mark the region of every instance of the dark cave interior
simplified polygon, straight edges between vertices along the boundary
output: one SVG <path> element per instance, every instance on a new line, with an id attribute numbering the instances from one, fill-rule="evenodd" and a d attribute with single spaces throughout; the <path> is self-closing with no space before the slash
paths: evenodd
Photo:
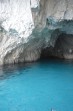
<path id="1" fill-rule="evenodd" d="M 73 35 L 71 34 L 61 33 L 58 37 L 53 48 L 52 46 L 49 47 L 45 47 L 47 48 L 42 49 L 40 58 L 43 59 L 47 59 L 52 58 L 53 59 L 57 58 L 61 59 L 65 59 L 64 55 L 67 55 L 65 54 L 69 55 L 73 55 Z"/>

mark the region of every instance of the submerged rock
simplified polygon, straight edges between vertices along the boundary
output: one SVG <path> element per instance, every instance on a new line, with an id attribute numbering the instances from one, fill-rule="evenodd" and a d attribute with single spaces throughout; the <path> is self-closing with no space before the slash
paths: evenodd
<path id="1" fill-rule="evenodd" d="M 44 50 L 46 51 L 43 55 L 47 54 L 47 56 L 56 56 L 62 58 L 69 59 L 73 59 L 73 17 L 73 0 L 26 0 L 0 0 L 0 65 L 13 63 L 24 62 L 30 62 L 35 61 L 39 59 Z"/>

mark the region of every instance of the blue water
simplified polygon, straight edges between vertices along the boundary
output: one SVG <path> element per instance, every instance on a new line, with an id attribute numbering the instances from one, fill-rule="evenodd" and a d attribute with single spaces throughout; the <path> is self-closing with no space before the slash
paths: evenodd
<path id="1" fill-rule="evenodd" d="M 73 62 L 68 61 L 50 60 L 48 61 L 43 61 L 30 64 L 28 64 L 22 65 L 24 64 L 16 65 L 12 65 L 1 67 L 0 68 L 0 111 L 51 111 L 51 108 L 55 110 L 56 111 L 73 111 Z"/>

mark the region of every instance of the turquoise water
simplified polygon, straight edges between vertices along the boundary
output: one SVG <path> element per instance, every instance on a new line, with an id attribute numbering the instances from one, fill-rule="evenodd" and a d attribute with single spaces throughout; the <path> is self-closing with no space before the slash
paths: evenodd
<path id="1" fill-rule="evenodd" d="M 24 64 L 16 65 L 12 65 L 1 67 L 0 68 L 0 111 L 51 111 L 51 108 L 55 110 L 56 111 L 73 111 L 73 62 L 68 61 L 50 60 L 49 61 L 45 61 L 37 62 L 32 64 L 28 64 L 22 65 Z"/>

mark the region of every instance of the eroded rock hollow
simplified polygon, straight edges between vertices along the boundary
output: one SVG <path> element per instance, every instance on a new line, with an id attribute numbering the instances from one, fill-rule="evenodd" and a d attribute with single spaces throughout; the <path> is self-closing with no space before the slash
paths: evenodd
<path id="1" fill-rule="evenodd" d="M 0 0 L 0 65 L 13 63 L 26 62 L 30 62 L 38 60 L 41 57 L 45 57 L 54 56 L 60 58 L 69 59 L 73 59 L 73 0 L 26 0 Z"/>

